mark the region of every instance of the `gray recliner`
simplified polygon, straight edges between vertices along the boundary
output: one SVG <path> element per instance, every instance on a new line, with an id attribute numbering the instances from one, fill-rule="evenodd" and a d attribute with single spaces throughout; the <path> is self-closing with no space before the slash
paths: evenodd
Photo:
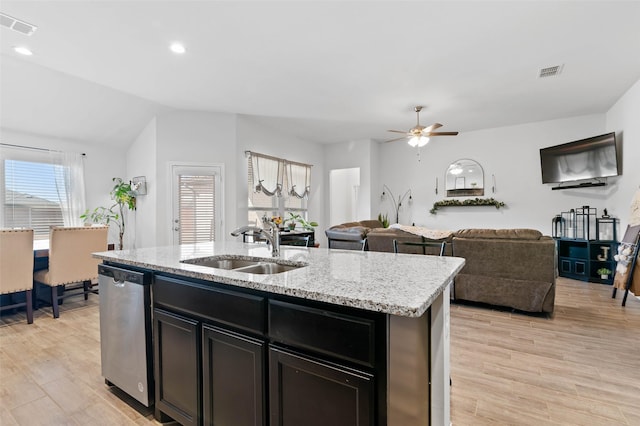
<path id="1" fill-rule="evenodd" d="M 366 250 L 366 237 L 371 229 L 382 228 L 383 226 L 381 222 L 377 220 L 364 220 L 357 222 L 349 222 L 333 226 L 325 231 L 328 241 L 328 247 L 336 249 L 359 250 Z"/>

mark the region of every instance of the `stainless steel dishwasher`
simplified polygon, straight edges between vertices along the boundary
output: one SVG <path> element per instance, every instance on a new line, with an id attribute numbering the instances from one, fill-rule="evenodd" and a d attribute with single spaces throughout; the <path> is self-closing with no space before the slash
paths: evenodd
<path id="1" fill-rule="evenodd" d="M 108 265 L 99 265 L 100 319 L 101 359 L 102 374 L 107 384 L 116 386 L 146 406 L 153 405 L 153 388 L 151 307 L 150 292 L 151 274 L 124 269 Z"/>

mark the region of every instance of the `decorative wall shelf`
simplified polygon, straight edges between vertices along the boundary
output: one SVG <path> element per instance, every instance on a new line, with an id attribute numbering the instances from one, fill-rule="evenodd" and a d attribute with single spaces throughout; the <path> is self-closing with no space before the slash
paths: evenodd
<path id="1" fill-rule="evenodd" d="M 498 209 L 507 205 L 503 202 L 498 201 L 493 198 L 484 199 L 478 198 L 474 199 L 460 200 L 446 200 L 435 202 L 432 209 L 430 211 L 431 214 L 436 214 L 438 209 L 444 207 L 453 207 L 476 206 L 493 206 Z"/>

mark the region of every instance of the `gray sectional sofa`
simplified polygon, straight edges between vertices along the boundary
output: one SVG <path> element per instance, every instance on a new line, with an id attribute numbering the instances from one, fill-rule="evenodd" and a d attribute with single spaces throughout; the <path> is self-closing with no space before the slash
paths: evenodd
<path id="1" fill-rule="evenodd" d="M 455 279 L 453 294 L 455 300 L 463 300 L 507 307 L 528 312 L 552 313 L 554 309 L 556 267 L 555 258 L 555 241 L 550 237 L 542 235 L 539 231 L 531 229 L 460 229 L 444 239 L 433 240 L 398 229 L 382 228 L 371 228 L 351 231 L 349 224 L 344 224 L 339 227 L 332 227 L 333 232 L 326 231 L 328 238 L 341 237 L 350 232 L 367 240 L 367 249 L 371 251 L 393 252 L 393 240 L 408 241 L 446 241 L 445 255 L 465 258 L 467 263 Z M 339 247 L 330 243 L 330 247 L 339 248 L 350 248 L 345 246 Z M 356 222 L 360 228 L 367 221 Z M 359 244 L 353 247 L 359 250 L 363 246 Z M 420 248 L 415 248 L 417 253 L 422 253 Z"/>

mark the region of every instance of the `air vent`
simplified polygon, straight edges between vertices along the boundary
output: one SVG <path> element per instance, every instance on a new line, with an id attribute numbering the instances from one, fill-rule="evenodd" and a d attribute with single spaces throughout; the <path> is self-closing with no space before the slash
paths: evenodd
<path id="1" fill-rule="evenodd" d="M 36 26 L 12 17 L 3 13 L 0 13 L 0 25 L 8 28 L 25 35 L 30 36 L 35 32 L 37 28 Z"/>
<path id="2" fill-rule="evenodd" d="M 554 66 L 540 69 L 539 76 L 539 78 L 551 77 L 559 75 L 562 71 L 563 65 L 556 65 L 558 66 Z"/>

